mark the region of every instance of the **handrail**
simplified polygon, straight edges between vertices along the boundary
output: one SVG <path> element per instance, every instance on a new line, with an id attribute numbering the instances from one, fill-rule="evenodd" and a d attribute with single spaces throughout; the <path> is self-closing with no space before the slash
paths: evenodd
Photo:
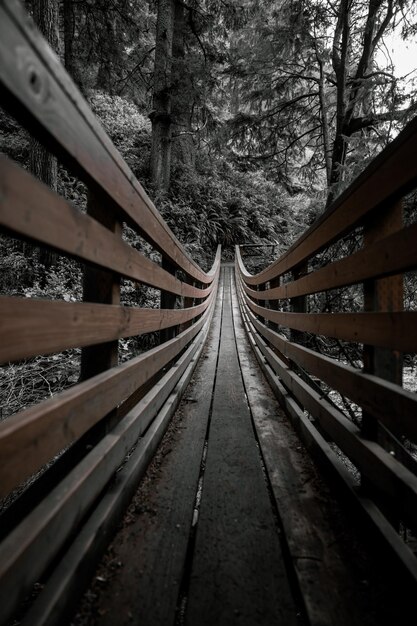
<path id="1" fill-rule="evenodd" d="M 16 0 L 3 0 L 0 6 L 1 37 L 0 42 L 0 78 L 4 103 L 12 111 L 18 111 L 20 121 L 43 143 L 47 143 L 53 152 L 76 172 L 94 190 L 105 195 L 134 227 L 160 251 L 191 277 L 203 283 L 210 283 L 213 276 L 202 271 L 187 253 L 157 211 L 154 205 L 119 154 L 94 116 L 86 102 L 52 51 L 35 28 L 22 7 Z"/>
<path id="2" fill-rule="evenodd" d="M 288 250 L 267 268 L 253 276 L 244 272 L 247 284 L 262 284 L 288 272 L 316 254 L 371 217 L 374 212 L 385 203 L 394 204 L 396 200 L 405 196 L 407 192 L 414 188 L 417 182 L 417 165 L 415 157 L 417 149 L 417 119 L 413 119 L 406 127 L 378 156 L 364 171 Z"/>
<path id="3" fill-rule="evenodd" d="M 403 444 L 408 441 L 417 444 L 417 394 L 402 388 L 402 353 L 417 353 L 417 312 L 403 309 L 403 274 L 417 269 L 417 224 L 403 225 L 401 200 L 411 190 L 417 188 L 417 119 L 415 118 L 363 173 L 317 221 L 283 254 L 265 269 L 253 275 L 245 267 L 239 248 L 236 248 L 236 275 L 240 306 L 253 348 L 271 383 L 309 445 L 317 449 L 341 482 L 348 481 L 350 494 L 357 494 L 357 484 L 339 468 L 338 458 L 324 441 L 321 435 L 338 447 L 360 473 L 362 491 L 369 500 L 356 499 L 380 535 L 384 536 L 413 582 L 417 583 L 417 562 L 409 550 L 392 531 L 384 515 L 396 529 L 400 522 L 415 532 L 417 528 L 417 463 Z M 333 290 L 353 287 L 357 305 L 352 309 L 320 310 L 315 293 L 323 299 Z M 362 244 L 358 251 L 337 257 L 336 243 L 349 234 L 357 237 Z M 348 362 L 346 348 L 340 341 L 352 342 L 362 354 L 362 371 Z M 335 258 L 322 268 L 317 255 L 331 244 Z M 333 348 L 326 355 L 322 338 L 331 339 Z M 345 409 L 354 402 L 362 411 L 352 419 L 353 409 Z M 337 359 L 334 354 L 337 344 L 341 353 Z"/>
<path id="4" fill-rule="evenodd" d="M 0 157 L 0 227 L 5 234 L 35 244 L 84 264 L 83 302 L 70 302 L 0 295 L 0 365 L 81 347 L 80 381 L 70 388 L 0 421 L 0 496 L 15 498 L 2 516 L 0 526 L 0 623 L 7 623 L 21 600 L 76 533 L 86 517 L 108 487 L 127 455 L 136 450 L 128 488 L 118 492 L 108 523 L 114 524 L 143 474 L 200 356 L 215 308 L 220 269 L 221 251 L 219 246 L 211 269 L 205 272 L 185 251 L 111 142 L 63 67 L 16 0 L 0 1 L 0 90 L 3 106 L 39 140 L 88 185 L 89 197 L 86 215 L 6 157 Z M 121 305 L 120 286 L 122 277 L 161 291 L 160 309 Z M 118 364 L 118 339 L 159 332 L 160 345 Z M 148 258 L 121 238 L 123 220 L 161 254 L 161 264 Z M 28 487 L 22 484 L 42 467 L 42 476 Z M 99 532 L 95 544 L 98 557 L 102 545 Z"/>

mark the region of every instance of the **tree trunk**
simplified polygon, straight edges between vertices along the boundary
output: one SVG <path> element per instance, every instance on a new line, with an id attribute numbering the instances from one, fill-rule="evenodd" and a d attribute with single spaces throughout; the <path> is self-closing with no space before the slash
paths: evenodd
<path id="1" fill-rule="evenodd" d="M 33 18 L 39 29 L 54 51 L 59 55 L 59 34 L 58 3 L 54 0 L 36 0 L 33 4 Z M 33 174 L 56 192 L 57 187 L 57 159 L 47 151 L 43 147 L 37 140 L 32 139 L 30 153 L 30 168 Z"/>
<path id="2" fill-rule="evenodd" d="M 80 89 L 82 90 L 82 83 L 81 78 L 75 58 L 74 49 L 74 43 L 76 28 L 74 0 L 62 0 L 62 13 L 63 33 L 62 35 L 64 44 L 63 49 L 63 60 L 66 70 Z"/>
<path id="3" fill-rule="evenodd" d="M 186 27 L 185 8 L 183 3 L 177 0 L 175 4 L 173 42 L 172 95 L 172 121 L 173 125 L 172 136 L 173 163 L 178 166 L 195 167 L 195 143 L 191 125 L 193 93 L 190 70 L 185 50 Z"/>
<path id="4" fill-rule="evenodd" d="M 153 96 L 153 110 L 150 116 L 152 124 L 151 169 L 152 183 L 157 191 L 165 191 L 169 188 L 171 170 L 172 112 L 171 84 L 172 54 L 174 22 L 174 0 L 159 0 L 157 17 Z"/>
<path id="5" fill-rule="evenodd" d="M 117 42 L 118 34 L 114 17 L 107 6 L 104 6 L 103 15 L 103 22 L 101 26 L 99 42 L 101 46 L 98 71 L 96 78 L 96 88 L 104 91 L 110 94 L 114 93 L 115 62 L 118 57 L 118 49 Z"/>
<path id="6" fill-rule="evenodd" d="M 336 77 L 337 92 L 336 113 L 336 128 L 332 154 L 332 158 L 327 205 L 331 204 L 338 192 L 337 185 L 342 180 L 342 169 L 346 159 L 347 143 L 347 139 L 345 133 L 345 122 L 347 103 L 346 87 L 347 83 L 347 69 L 349 56 L 350 36 L 350 15 L 351 5 L 349 0 L 340 0 L 338 19 L 333 40 L 332 61 L 333 67 Z"/>
<path id="7" fill-rule="evenodd" d="M 42 34 L 56 53 L 59 54 L 59 32 L 58 3 L 54 0 L 37 0 L 32 3 L 34 20 Z M 36 177 L 55 191 L 57 190 L 57 159 L 46 150 L 36 139 L 32 138 L 30 145 L 30 170 Z M 39 256 L 39 260 L 47 266 L 52 264 L 54 255 L 51 251 L 41 248 Z"/>
<path id="8" fill-rule="evenodd" d="M 328 107 L 326 99 L 325 79 L 324 72 L 324 62 L 316 47 L 316 55 L 319 66 L 319 97 L 321 116 L 321 120 L 323 143 L 323 147 L 325 163 L 327 185 L 330 185 L 332 165 L 330 139 L 330 134 L 328 118 Z"/>

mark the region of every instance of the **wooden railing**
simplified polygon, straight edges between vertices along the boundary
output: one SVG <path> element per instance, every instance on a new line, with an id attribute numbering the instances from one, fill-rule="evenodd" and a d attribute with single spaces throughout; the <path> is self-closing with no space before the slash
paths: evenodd
<path id="1" fill-rule="evenodd" d="M 372 521 L 373 533 L 385 537 L 413 580 L 417 582 L 417 564 L 410 549 L 400 540 L 396 530 L 417 532 L 417 464 L 416 460 L 417 428 L 417 394 L 401 387 L 402 353 L 415 353 L 417 349 L 417 311 L 403 309 L 403 274 L 417 268 L 417 224 L 403 225 L 401 199 L 417 184 L 417 120 L 414 120 L 294 245 L 271 265 L 256 275 L 249 274 L 236 248 L 236 271 L 242 311 L 254 349 L 272 385 L 306 441 L 354 498 L 367 521 Z M 339 309 L 321 312 L 315 294 L 321 295 L 321 302 L 336 301 L 339 293 Z M 350 310 L 343 309 L 342 288 L 352 288 L 354 307 Z M 362 368 L 349 363 L 346 357 L 356 351 Z M 349 233 L 357 251 L 349 254 L 346 243 Z M 355 480 L 355 471 L 345 471 L 349 461 L 359 471 L 361 480 Z M 354 412 L 354 403 L 362 410 Z M 334 357 L 337 347 L 341 357 Z M 323 253 L 331 245 L 331 252 Z"/>
<path id="2" fill-rule="evenodd" d="M 0 160 L 0 224 L 4 235 L 29 241 L 85 263 L 83 302 L 52 301 L 0 295 L 0 359 L 3 364 L 43 354 L 55 353 L 75 347 L 82 348 L 80 383 L 55 396 L 5 419 L 0 425 L 0 496 L 7 496 L 34 473 L 60 455 L 51 468 L 18 496 L 1 517 L 0 572 L 0 623 L 6 623 L 18 604 L 65 549 L 72 551 L 65 563 L 65 572 L 59 581 L 69 589 L 59 595 L 61 605 L 78 579 L 88 577 L 89 564 L 84 558 L 102 546 L 104 538 L 131 496 L 164 431 L 202 349 L 215 302 L 220 263 L 220 249 L 209 273 L 202 270 L 189 256 L 168 227 L 92 113 L 88 105 L 17 1 L 7 0 L 0 3 L 0 89 L 2 105 L 89 187 L 89 195 L 86 215 L 4 156 Z M 121 277 L 161 290 L 161 309 L 136 308 L 120 305 Z M 118 339 L 160 331 L 162 344 L 118 365 Z M 124 221 L 161 254 L 161 264 L 152 261 L 122 239 Z M 80 532 L 79 546 L 67 547 L 75 532 Z M 129 469 L 114 476 L 129 453 Z M 52 615 L 56 609 L 51 605 L 40 610 Z"/>

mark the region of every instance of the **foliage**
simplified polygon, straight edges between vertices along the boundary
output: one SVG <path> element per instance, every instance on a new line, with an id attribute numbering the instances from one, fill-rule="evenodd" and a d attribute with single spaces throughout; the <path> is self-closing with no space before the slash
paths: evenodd
<path id="1" fill-rule="evenodd" d="M 0 153 L 6 154 L 11 158 L 20 163 L 26 163 L 29 157 L 29 135 L 13 118 L 0 108 Z"/>
<path id="2" fill-rule="evenodd" d="M 415 7 L 409 2 L 396 3 L 391 0 L 362 1 L 284 0 L 277 2 L 262 0 L 250 20 L 232 34 L 229 63 L 225 70 L 233 83 L 236 105 L 229 122 L 231 146 L 237 159 L 245 158 L 260 163 L 291 189 L 296 184 L 313 185 L 318 189 L 330 185 L 330 196 L 334 197 L 352 178 L 369 158 L 374 156 L 408 120 L 415 109 L 415 92 L 404 89 L 406 81 L 395 76 L 392 62 L 377 53 L 383 49 L 385 36 L 415 15 Z"/>
<path id="3" fill-rule="evenodd" d="M 90 93 L 89 102 L 93 112 L 97 115 L 106 131 L 134 173 L 140 178 L 148 172 L 149 166 L 150 136 L 151 128 L 149 119 L 143 115 L 131 100 L 118 96 L 113 96 L 100 91 L 94 91 Z"/>
<path id="4" fill-rule="evenodd" d="M 222 244 L 226 256 L 232 257 L 234 253 L 233 247 L 237 244 L 263 242 L 277 242 L 279 249 L 285 249 L 292 239 L 304 229 L 302 214 L 309 203 L 307 196 L 302 194 L 292 197 L 281 187 L 267 178 L 260 169 L 250 172 L 243 172 L 223 157 L 214 158 L 201 150 L 197 170 L 185 169 L 173 181 L 169 195 L 162 198 L 159 204 L 162 214 L 176 235 L 194 255 L 211 257 L 217 245 Z"/>

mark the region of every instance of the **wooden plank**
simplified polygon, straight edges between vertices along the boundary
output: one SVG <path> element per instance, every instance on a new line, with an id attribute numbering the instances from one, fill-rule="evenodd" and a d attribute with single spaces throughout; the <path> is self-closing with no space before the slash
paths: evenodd
<path id="1" fill-rule="evenodd" d="M 145 309 L 123 306 L 86 303 L 75 303 L 0 296 L 0 362 L 4 363 L 41 354 L 47 354 L 75 347 L 79 347 L 155 331 L 177 325 L 194 318 L 204 312 L 210 304 L 209 299 L 192 308 L 175 310 Z"/>
<path id="2" fill-rule="evenodd" d="M 403 130 L 370 164 L 358 178 L 351 184 L 328 210 L 276 261 L 263 271 L 254 276 L 245 273 L 245 281 L 249 284 L 257 284 L 266 282 L 270 279 L 289 271 L 353 229 L 365 217 L 386 201 L 394 201 L 404 196 L 417 183 L 417 165 L 414 157 L 417 146 L 417 119 L 413 119 Z"/>
<path id="3" fill-rule="evenodd" d="M 84 214 L 4 156 L 0 156 L 0 225 L 18 235 L 52 247 L 57 250 L 68 254 L 82 261 L 86 261 L 114 271 L 133 280 L 183 296 L 198 298 L 206 297 L 210 293 L 210 288 L 200 290 L 177 279 L 155 263 L 121 240 L 95 220 Z M 219 252 L 216 257 L 211 271 L 215 272 L 220 261 Z"/>
<path id="4" fill-rule="evenodd" d="M 271 299 L 285 299 L 351 285 L 358 283 L 370 278 L 382 277 L 411 270 L 417 268 L 417 248 L 415 244 L 417 237 L 417 224 L 413 224 L 392 235 L 388 236 L 345 258 L 334 262 L 295 281 L 271 289 L 267 289 L 265 295 Z M 244 283 L 245 292 L 253 299 L 259 300 L 259 294 L 255 289 L 251 289 Z"/>
<path id="5" fill-rule="evenodd" d="M 301 447 L 299 438 L 294 431 L 290 422 L 261 373 L 250 343 L 245 332 L 239 310 L 236 294 L 233 289 L 233 316 L 238 354 L 245 388 L 269 478 L 276 502 L 286 541 L 305 607 L 310 625 L 332 626 L 336 624 L 347 626 L 373 624 L 372 613 L 373 603 L 364 592 L 361 581 L 370 574 L 365 564 L 355 561 L 352 545 L 356 540 L 356 534 L 351 530 L 340 535 L 340 520 L 335 524 L 335 512 L 341 514 L 322 484 L 318 487 L 316 471 L 306 450 Z M 325 510 L 322 503 L 325 497 L 327 501 Z M 344 525 L 350 525 L 350 520 L 344 520 Z M 350 601 L 354 596 L 355 604 Z M 355 546 L 356 552 L 361 549 Z"/>
<path id="6" fill-rule="evenodd" d="M 417 399 L 416 394 L 403 389 L 397 385 L 372 375 L 364 374 L 360 371 L 324 355 L 319 354 L 307 348 L 295 345 L 269 329 L 260 322 L 248 310 L 248 317 L 258 332 L 281 353 L 333 388 L 349 398 L 368 411 L 394 432 L 401 433 L 412 440 L 417 442 L 417 425 L 415 417 L 417 410 Z"/>
<path id="7" fill-rule="evenodd" d="M 202 358 L 194 373 L 191 387 L 187 389 L 187 396 L 181 405 L 172 434 L 169 439 L 169 454 L 163 454 L 158 459 L 158 472 L 156 476 L 151 472 L 144 486 L 146 494 L 146 507 L 112 542 L 112 557 L 123 564 L 112 577 L 111 594 L 101 593 L 98 599 L 97 626 L 126 626 L 132 623 L 132 616 L 139 615 L 141 626 L 173 626 L 186 558 L 187 547 L 194 516 L 194 507 L 215 377 L 220 331 L 222 301 L 221 284 L 212 326 Z"/>
<path id="8" fill-rule="evenodd" d="M 174 339 L 111 370 L 98 375 L 36 406 L 25 410 L 0 423 L 0 454 L 2 458 L 0 489 L 0 494 L 5 495 L 55 454 L 80 436 L 118 405 L 121 401 L 129 396 L 176 356 L 197 334 L 209 318 L 209 307 L 199 321 Z M 213 303 L 215 290 L 210 297 Z"/>
<path id="9" fill-rule="evenodd" d="M 417 529 L 417 477 L 392 456 L 380 447 L 377 443 L 364 439 L 355 425 L 321 395 L 304 382 L 281 361 L 264 342 L 259 335 L 255 333 L 254 338 L 259 348 L 267 360 L 272 369 L 277 373 L 287 388 L 306 410 L 317 419 L 324 430 L 340 448 L 352 461 L 355 466 L 383 493 L 387 494 L 395 503 L 401 516 L 412 528 Z"/>
<path id="10" fill-rule="evenodd" d="M 338 497 L 347 501 L 349 512 L 354 514 L 368 534 L 373 546 L 384 551 L 384 556 L 389 556 L 382 561 L 388 575 L 392 575 L 392 568 L 395 567 L 395 580 L 400 583 L 397 591 L 404 590 L 404 584 L 410 585 L 414 590 L 417 583 L 417 560 L 414 554 L 372 501 L 360 493 L 351 475 L 318 431 L 313 423 L 288 392 L 282 384 L 279 378 L 266 361 L 253 338 L 247 319 L 245 319 L 245 326 L 256 357 L 273 391 L 305 444 L 322 469 L 330 479 Z M 394 620 L 399 619 L 398 608 L 398 603 L 395 603 Z M 403 594 L 405 601 L 408 596 Z"/>
<path id="11" fill-rule="evenodd" d="M 17 0 L 4 0 L 0 7 L 0 81 L 3 93 L 3 103 L 25 126 L 83 178 L 92 190 L 104 192 L 137 226 L 144 237 L 152 242 L 158 250 L 163 251 L 176 264 L 192 277 L 205 283 L 211 283 L 214 276 L 202 271 L 189 256 L 158 213 L 147 195 L 94 117 L 86 102 L 51 50 Z"/>
<path id="12" fill-rule="evenodd" d="M 395 581 L 399 582 L 398 592 L 406 587 L 406 594 L 410 588 L 415 589 L 417 582 L 417 560 L 411 550 L 388 522 L 374 503 L 358 491 L 356 483 L 350 473 L 323 438 L 305 412 L 296 402 L 267 362 L 257 345 L 244 309 L 241 310 L 249 340 L 256 357 L 272 389 L 307 447 L 322 469 L 331 480 L 337 496 L 347 501 L 349 512 L 354 514 L 359 521 L 371 540 L 372 546 L 384 551 L 384 558 L 381 564 L 387 568 L 387 575 L 391 575 L 395 566 Z M 398 620 L 399 616 L 396 608 L 394 618 Z M 403 594 L 405 601 L 408 596 Z M 241 300 L 240 306 L 244 305 Z"/>
<path id="13" fill-rule="evenodd" d="M 231 268 L 227 267 L 220 350 L 209 437 L 200 516 L 198 525 L 185 620 L 186 624 L 203 626 L 239 624 L 248 626 L 273 624 L 289 626 L 296 623 L 296 611 L 289 587 L 278 534 L 255 440 L 249 410 L 245 398 L 237 356 L 231 316 L 230 285 L 230 272 Z"/>
<path id="14" fill-rule="evenodd" d="M 68 537 L 80 523 L 94 501 L 142 433 L 150 426 L 150 432 L 145 435 L 144 444 L 139 443 L 139 449 L 145 453 L 145 459 L 140 459 L 141 464 L 149 462 L 156 445 L 154 437 L 159 435 L 166 425 L 166 418 L 151 424 L 152 419 L 165 401 L 188 366 L 207 334 L 203 332 L 194 341 L 180 359 L 176 368 L 171 369 L 165 376 L 134 409 L 127 414 L 68 475 L 52 492 L 49 498 L 43 500 L 11 533 L 0 546 L 0 620 L 5 621 L 12 613 L 17 604 L 50 563 Z"/>
<path id="15" fill-rule="evenodd" d="M 413 311 L 397 312 L 322 313 L 298 313 L 275 311 L 257 305 L 244 294 L 245 300 L 250 309 L 259 316 L 289 328 L 358 343 L 365 343 L 377 346 L 385 347 L 406 352 L 417 352 L 417 312 Z"/>

